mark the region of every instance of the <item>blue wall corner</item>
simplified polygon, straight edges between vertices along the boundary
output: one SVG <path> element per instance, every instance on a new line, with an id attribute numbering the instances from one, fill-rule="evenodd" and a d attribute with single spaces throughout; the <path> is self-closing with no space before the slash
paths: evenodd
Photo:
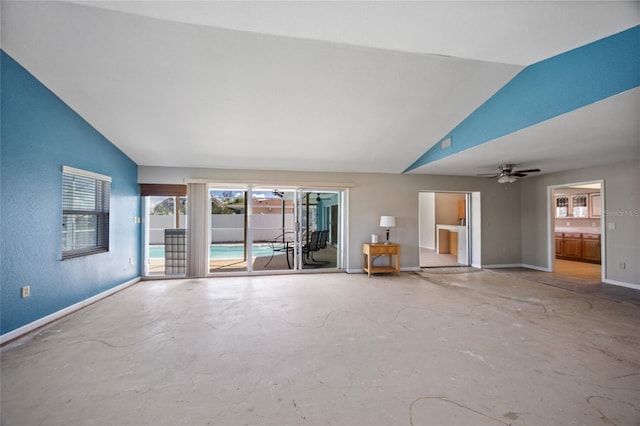
<path id="1" fill-rule="evenodd" d="M 1 335 L 140 276 L 140 224 L 134 223 L 134 217 L 140 217 L 140 203 L 136 164 L 112 144 L 7 54 L 1 51 L 1 110 L 0 181 L 1 185 L 0 226 L 2 241 L 0 248 L 1 295 L 0 333 Z M 62 164 L 111 176 L 110 252 L 61 261 L 61 228 Z M 23 299 L 20 295 L 20 288 L 26 285 L 31 286 L 31 297 Z M 134 265 L 129 264 L 129 257 L 135 258 Z"/>
<path id="2" fill-rule="evenodd" d="M 438 142 L 404 171 L 405 173 L 422 166 L 484 143 L 632 89 L 640 85 L 640 25 L 627 30 L 531 65 L 524 69 L 443 138 L 452 137 L 452 147 L 443 151 Z"/>

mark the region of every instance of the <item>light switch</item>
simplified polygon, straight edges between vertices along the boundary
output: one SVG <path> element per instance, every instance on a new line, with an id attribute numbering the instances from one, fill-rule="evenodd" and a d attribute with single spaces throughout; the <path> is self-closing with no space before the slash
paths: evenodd
<path id="1" fill-rule="evenodd" d="M 609 230 L 615 230 L 615 222 L 609 222 L 608 227 Z"/>

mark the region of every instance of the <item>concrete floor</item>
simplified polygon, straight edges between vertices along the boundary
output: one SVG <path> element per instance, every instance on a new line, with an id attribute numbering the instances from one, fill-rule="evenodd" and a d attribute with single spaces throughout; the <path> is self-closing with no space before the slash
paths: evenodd
<path id="1" fill-rule="evenodd" d="M 640 311 L 637 306 L 573 292 L 490 271 L 455 273 L 446 270 L 376 276 L 337 274 L 263 276 L 143 282 L 53 324 L 28 339 L 5 346 L 2 353 L 1 417 L 3 426 L 24 425 L 509 425 L 638 425 L 640 420 Z"/>

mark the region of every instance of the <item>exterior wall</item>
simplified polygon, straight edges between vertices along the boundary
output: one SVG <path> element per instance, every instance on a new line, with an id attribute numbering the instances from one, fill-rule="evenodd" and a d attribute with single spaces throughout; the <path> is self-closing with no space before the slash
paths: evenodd
<path id="1" fill-rule="evenodd" d="M 1 58 L 1 113 L 2 117 L 1 140 L 1 254 L 1 300 L 0 333 L 6 333 L 140 276 L 140 225 L 134 223 L 134 218 L 140 216 L 136 165 L 11 58 L 2 51 Z M 62 164 L 111 176 L 110 252 L 61 261 L 62 185 Z M 20 288 L 27 285 L 31 286 L 31 297 L 22 299 Z"/>
<path id="2" fill-rule="evenodd" d="M 396 215 L 398 226 L 391 230 L 390 239 L 402 245 L 400 262 L 403 269 L 419 267 L 419 191 L 481 191 L 482 265 L 521 264 L 520 223 L 520 184 L 501 185 L 492 180 L 470 177 L 376 174 L 323 173 L 268 171 L 154 167 L 140 166 L 138 172 L 139 183 L 184 183 L 184 179 L 204 179 L 212 181 L 257 183 L 263 186 L 270 184 L 283 187 L 287 185 L 298 186 L 322 187 L 348 185 L 346 245 L 346 269 L 355 271 L 361 269 L 361 244 L 370 240 L 372 233 L 382 234 L 383 229 L 378 226 L 380 215 Z"/>
<path id="3" fill-rule="evenodd" d="M 640 209 L 640 162 L 637 160 L 597 167 L 575 170 L 528 178 L 522 181 L 522 260 L 524 264 L 548 269 L 548 251 L 550 234 L 548 227 L 549 202 L 547 192 L 549 186 L 592 181 L 604 180 L 605 214 L 602 218 L 606 248 L 606 280 L 615 283 L 632 284 L 640 287 Z M 625 264 L 624 270 L 620 266 L 621 262 Z"/>

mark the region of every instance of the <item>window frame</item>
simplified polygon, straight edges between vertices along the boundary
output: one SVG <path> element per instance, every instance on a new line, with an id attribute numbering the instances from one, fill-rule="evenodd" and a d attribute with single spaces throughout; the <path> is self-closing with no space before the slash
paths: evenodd
<path id="1" fill-rule="evenodd" d="M 109 251 L 110 217 L 110 195 L 112 178 L 108 176 L 67 166 L 62 166 L 62 209 L 61 250 L 62 260 L 80 257 Z M 74 216 L 78 219 L 87 217 L 95 219 L 90 220 L 90 227 L 84 231 L 92 231 L 94 235 L 90 235 L 88 241 L 93 241 L 93 245 L 75 241 L 82 230 L 76 228 L 69 232 L 68 218 Z M 72 183 L 74 178 L 81 178 L 84 182 L 85 188 L 78 190 Z M 92 183 L 94 187 L 92 191 L 86 191 Z M 69 244 L 70 234 L 73 241 Z M 93 203 L 93 208 L 86 206 Z"/>

